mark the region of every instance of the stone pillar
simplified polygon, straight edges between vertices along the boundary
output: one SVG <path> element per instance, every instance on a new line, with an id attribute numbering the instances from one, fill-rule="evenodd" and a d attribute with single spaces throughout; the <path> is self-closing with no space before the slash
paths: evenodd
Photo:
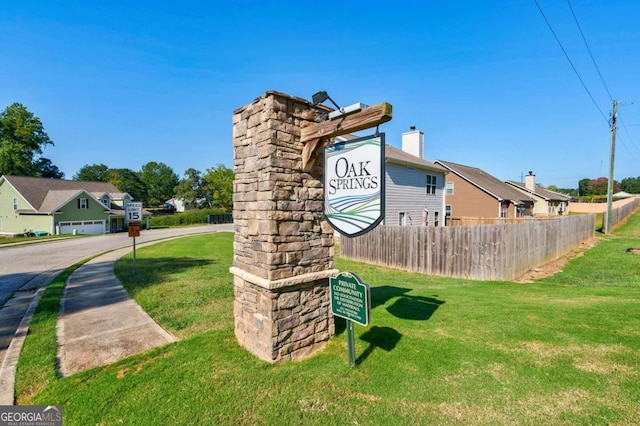
<path id="1" fill-rule="evenodd" d="M 302 156 L 303 144 L 299 142 L 301 128 L 312 123 L 322 121 L 326 115 L 326 110 L 311 105 L 308 101 L 277 92 L 268 92 L 247 105 L 234 111 L 233 124 L 234 169 L 234 224 L 235 230 L 233 267 L 229 270 L 234 276 L 234 301 L 235 333 L 239 343 L 256 356 L 270 362 L 301 359 L 321 348 L 334 332 L 333 318 L 330 313 L 329 278 L 337 274 L 333 261 L 334 251 L 333 230 L 323 217 L 323 158 L 319 159 L 309 174 L 302 171 Z"/>

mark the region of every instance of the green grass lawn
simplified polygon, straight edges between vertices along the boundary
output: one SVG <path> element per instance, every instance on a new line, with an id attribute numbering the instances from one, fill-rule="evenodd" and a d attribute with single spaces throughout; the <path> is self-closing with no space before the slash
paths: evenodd
<path id="1" fill-rule="evenodd" d="M 515 424 L 519 425 L 566 424 L 640 424 L 640 256 L 625 251 L 629 247 L 640 247 L 640 215 L 635 216 L 612 236 L 603 237 L 600 243 L 581 257 L 569 262 L 561 273 L 532 284 L 462 280 L 427 276 L 337 259 L 337 268 L 356 272 L 372 286 L 372 322 L 368 328 L 356 326 L 357 370 L 348 366 L 346 337 L 342 323 L 324 351 L 306 361 L 272 365 L 258 360 L 237 345 L 233 330 L 233 298 L 232 277 L 228 271 L 232 256 L 232 233 L 202 235 L 160 243 L 137 251 L 137 275 L 133 275 L 130 255 L 117 262 L 116 272 L 134 298 L 153 317 L 181 341 L 109 365 L 61 379 L 55 377 L 55 300 L 61 284 L 55 282 L 44 297 L 21 358 L 16 382 L 19 404 L 63 404 L 65 425 L 114 424 L 158 425 L 223 424 L 321 424 L 332 425 Z"/>
<path id="2" fill-rule="evenodd" d="M 72 235 L 48 235 L 46 236 L 36 237 L 34 236 L 30 237 L 18 236 L 10 238 L 8 237 L 0 237 L 0 245 L 9 244 L 23 243 L 30 242 L 40 242 L 48 240 L 63 238 L 68 238 Z"/>

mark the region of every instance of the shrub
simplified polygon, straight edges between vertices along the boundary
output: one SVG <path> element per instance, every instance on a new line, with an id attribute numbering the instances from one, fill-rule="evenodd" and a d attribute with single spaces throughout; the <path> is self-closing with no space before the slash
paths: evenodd
<path id="1" fill-rule="evenodd" d="M 213 214 L 222 214 L 227 213 L 225 210 L 217 208 L 213 208 L 209 209 L 196 209 L 169 215 L 157 216 L 151 216 L 150 223 L 151 228 L 158 227 L 163 227 L 180 226 L 196 224 L 204 224 L 208 223 L 208 215 Z"/>

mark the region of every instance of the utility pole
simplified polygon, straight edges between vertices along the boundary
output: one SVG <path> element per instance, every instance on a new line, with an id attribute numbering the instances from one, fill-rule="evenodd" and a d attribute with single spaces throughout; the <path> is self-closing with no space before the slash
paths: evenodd
<path id="1" fill-rule="evenodd" d="M 609 176 L 607 190 L 607 208 L 604 227 L 604 233 L 609 235 L 611 227 L 612 199 L 613 190 L 614 172 L 615 146 L 616 131 L 617 111 L 618 101 L 614 99 L 613 102 L 613 106 L 611 124 L 611 148 L 610 159 Z"/>

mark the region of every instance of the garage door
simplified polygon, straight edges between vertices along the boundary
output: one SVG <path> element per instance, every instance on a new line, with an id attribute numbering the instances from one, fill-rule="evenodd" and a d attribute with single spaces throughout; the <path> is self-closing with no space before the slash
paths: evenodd
<path id="1" fill-rule="evenodd" d="M 97 220 L 95 221 L 85 221 L 63 222 L 59 222 L 59 230 L 60 234 L 73 234 L 75 229 L 75 233 L 79 235 L 84 234 L 105 234 L 105 220 Z"/>

